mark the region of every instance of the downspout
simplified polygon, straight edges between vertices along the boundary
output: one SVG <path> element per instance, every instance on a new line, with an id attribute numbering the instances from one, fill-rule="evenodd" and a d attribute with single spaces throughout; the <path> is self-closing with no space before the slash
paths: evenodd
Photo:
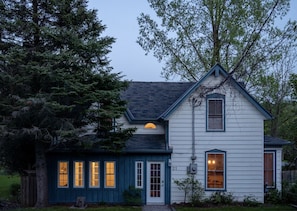
<path id="1" fill-rule="evenodd" d="M 198 99 L 194 97 L 192 99 L 191 105 L 192 103 L 192 151 L 191 162 L 189 167 L 189 171 L 187 171 L 191 174 L 196 174 L 197 172 L 197 164 L 195 162 L 197 158 L 196 155 L 195 137 L 195 107 L 198 107 L 201 103 L 201 101 L 198 101 Z"/>
<path id="2" fill-rule="evenodd" d="M 193 98 L 192 99 L 192 157 L 191 155 L 192 164 L 194 164 L 196 159 L 195 152 L 196 154 L 195 145 L 195 105 L 197 101 L 197 99 Z"/>

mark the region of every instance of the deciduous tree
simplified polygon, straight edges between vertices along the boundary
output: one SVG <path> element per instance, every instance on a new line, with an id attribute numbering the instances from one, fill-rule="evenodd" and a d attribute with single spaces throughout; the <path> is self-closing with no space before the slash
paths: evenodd
<path id="1" fill-rule="evenodd" d="M 173 76 L 178 76 L 183 80 L 188 80 L 193 81 L 197 80 L 216 63 L 220 63 L 228 72 L 232 73 L 235 78 L 239 78 L 247 84 L 251 80 L 264 72 L 271 65 L 271 61 L 275 61 L 277 56 L 296 44 L 296 21 L 288 22 L 284 28 L 280 29 L 276 27 L 276 20 L 286 14 L 289 9 L 289 0 L 257 0 L 253 1 L 245 0 L 210 0 L 206 1 L 194 0 L 148 0 L 150 6 L 156 13 L 158 20 L 155 20 L 148 15 L 143 13 L 138 17 L 138 22 L 140 27 L 138 40 L 137 41 L 146 53 L 152 52 L 155 57 L 160 61 L 164 62 L 162 75 L 167 79 Z"/>

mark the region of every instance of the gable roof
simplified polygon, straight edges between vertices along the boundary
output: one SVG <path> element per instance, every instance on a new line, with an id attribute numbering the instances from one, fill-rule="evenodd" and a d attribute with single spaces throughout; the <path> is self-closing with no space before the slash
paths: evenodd
<path id="1" fill-rule="evenodd" d="M 197 82 L 131 82 L 127 90 L 122 94 L 122 98 L 128 101 L 128 108 L 126 114 L 126 116 L 130 122 L 145 121 L 156 121 L 168 118 L 173 111 L 198 88 L 199 88 L 204 81 L 213 74 L 217 76 L 221 74 L 224 78 L 228 78 L 235 89 L 239 91 L 266 119 L 271 119 L 272 115 L 261 106 L 238 82 L 223 69 L 221 65 L 217 64 L 201 79 Z"/>
<path id="2" fill-rule="evenodd" d="M 130 82 L 128 89 L 122 93 L 122 98 L 128 102 L 128 109 L 126 115 L 129 121 L 157 121 L 163 113 L 183 95 L 189 88 L 195 84 L 195 82 Z"/>

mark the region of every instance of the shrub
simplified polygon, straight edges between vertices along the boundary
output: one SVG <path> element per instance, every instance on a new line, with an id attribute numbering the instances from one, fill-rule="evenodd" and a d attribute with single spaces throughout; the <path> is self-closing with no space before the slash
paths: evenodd
<path id="1" fill-rule="evenodd" d="M 13 200 L 18 201 L 20 200 L 20 184 L 16 183 L 14 183 L 10 185 L 10 189 L 9 190 L 10 196 L 11 196 Z"/>
<path id="2" fill-rule="evenodd" d="M 249 207 L 255 207 L 260 205 L 260 204 L 256 199 L 254 196 L 250 195 L 248 196 L 246 196 L 243 201 L 243 205 Z"/>
<path id="3" fill-rule="evenodd" d="M 229 205 L 233 203 L 234 199 L 233 195 L 232 194 L 232 193 L 218 191 L 216 192 L 215 192 L 209 197 L 208 202 L 213 203 L 211 204 L 222 205 Z"/>
<path id="4" fill-rule="evenodd" d="M 284 182 L 282 186 L 282 194 L 283 202 L 289 203 L 293 203 L 296 204 L 297 202 L 297 180 L 296 182 L 292 184 L 286 183 Z"/>
<path id="5" fill-rule="evenodd" d="M 265 198 L 265 203 L 278 204 L 280 204 L 282 201 L 281 192 L 277 189 L 271 189 L 266 193 Z"/>
<path id="6" fill-rule="evenodd" d="M 189 202 L 193 205 L 196 206 L 202 203 L 202 199 L 205 193 L 201 183 L 196 179 L 195 180 L 194 175 L 190 174 L 188 174 L 188 177 L 183 179 L 175 180 L 174 179 L 174 183 L 178 186 L 178 189 L 184 192 L 184 203 L 186 202 L 187 198 L 189 198 Z"/>
<path id="7" fill-rule="evenodd" d="M 138 189 L 133 186 L 129 186 L 128 190 L 126 190 L 123 192 L 123 196 L 124 200 L 127 205 L 140 205 L 142 204 L 141 195 L 141 189 Z"/>

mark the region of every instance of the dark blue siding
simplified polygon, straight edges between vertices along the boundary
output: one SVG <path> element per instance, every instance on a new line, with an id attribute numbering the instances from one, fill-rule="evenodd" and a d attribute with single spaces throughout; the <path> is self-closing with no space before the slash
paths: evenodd
<path id="1" fill-rule="evenodd" d="M 144 178 L 143 181 L 144 183 L 142 191 L 142 201 L 144 205 L 146 202 L 146 177 L 147 161 L 164 161 L 165 167 L 165 203 L 170 204 L 170 179 L 171 181 L 170 168 L 168 165 L 168 160 L 171 156 L 167 154 L 163 155 L 145 155 L 129 154 L 118 156 L 107 155 L 83 154 L 74 155 L 68 154 L 50 154 L 48 157 L 48 172 L 49 178 L 48 182 L 49 192 L 49 204 L 66 203 L 75 203 L 77 197 L 82 196 L 86 197 L 86 203 L 123 203 L 123 192 L 131 186 L 135 186 L 135 161 L 143 161 Z M 115 161 L 116 169 L 116 188 L 104 188 L 104 161 Z M 58 188 L 58 178 L 57 167 L 58 161 L 69 161 L 69 188 Z M 73 161 L 84 161 L 84 182 L 85 180 L 84 188 L 73 188 Z M 89 188 L 89 167 L 88 165 L 89 161 L 100 161 L 100 188 Z"/>

